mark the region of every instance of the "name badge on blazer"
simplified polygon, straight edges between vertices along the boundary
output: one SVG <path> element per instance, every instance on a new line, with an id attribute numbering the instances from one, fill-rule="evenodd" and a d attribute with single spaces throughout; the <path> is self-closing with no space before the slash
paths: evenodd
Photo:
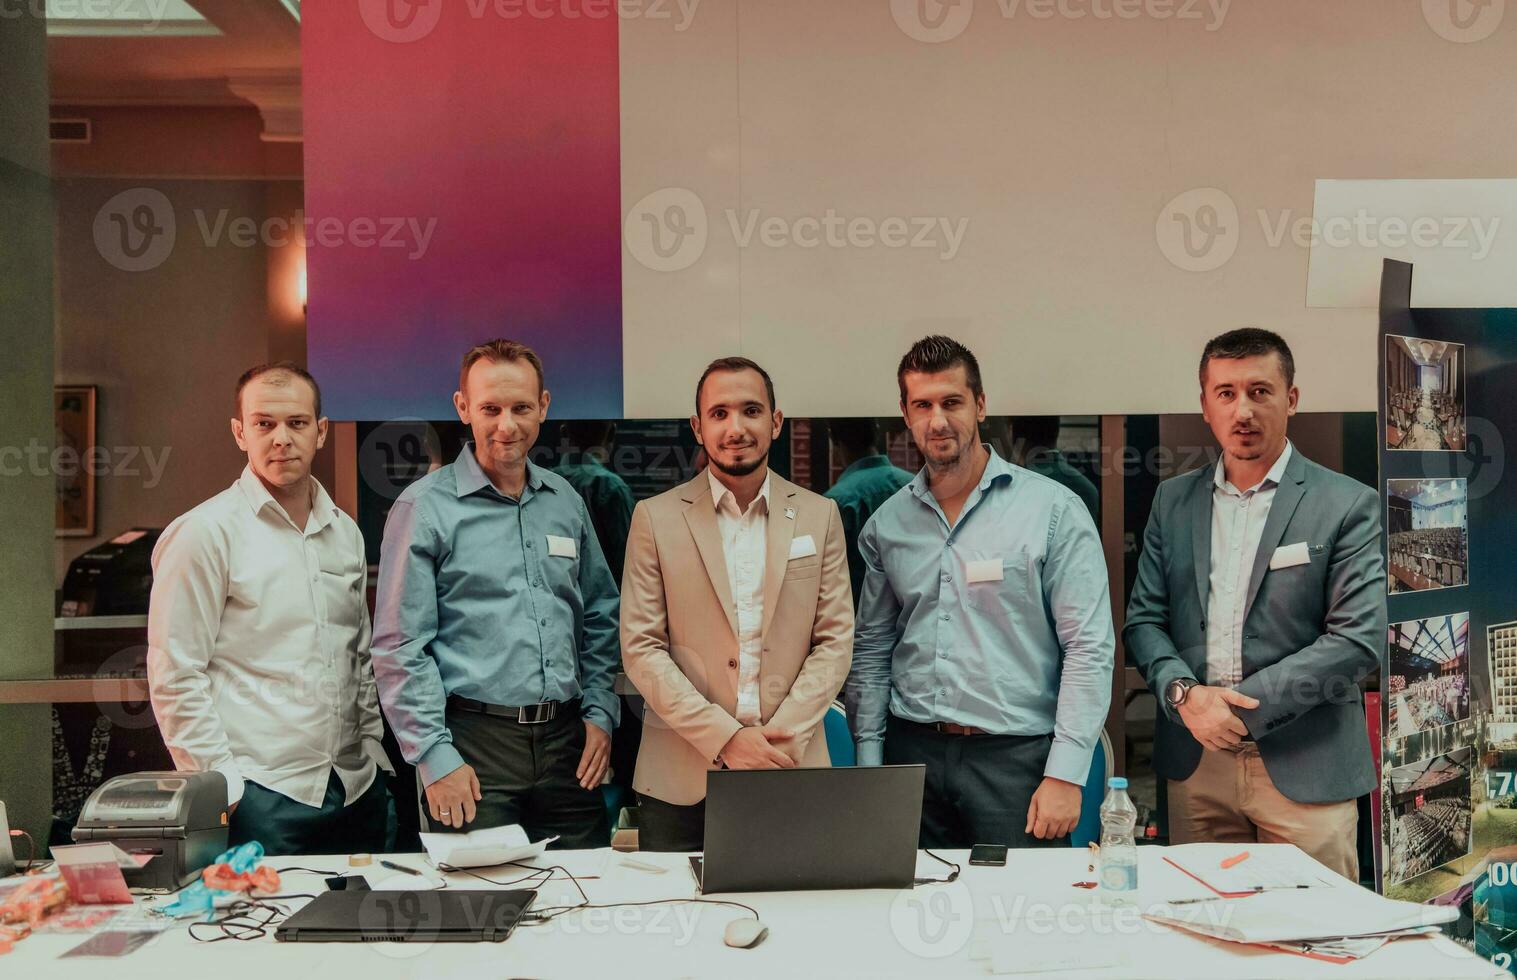
<path id="1" fill-rule="evenodd" d="M 968 583 L 997 582 L 1004 580 L 1004 564 L 1002 559 L 989 559 L 972 561 L 968 562 L 966 568 L 966 578 Z"/>
<path id="2" fill-rule="evenodd" d="M 812 536 L 808 534 L 793 538 L 790 545 L 789 560 L 812 556 L 818 553 Z"/>
<path id="3" fill-rule="evenodd" d="M 577 558 L 577 542 L 571 538 L 549 534 L 547 536 L 548 555 L 556 557 Z"/>
<path id="4" fill-rule="evenodd" d="M 1269 564 L 1270 570 L 1276 570 L 1309 563 L 1310 559 L 1310 554 L 1307 542 L 1298 542 L 1277 548 L 1271 557 Z"/>

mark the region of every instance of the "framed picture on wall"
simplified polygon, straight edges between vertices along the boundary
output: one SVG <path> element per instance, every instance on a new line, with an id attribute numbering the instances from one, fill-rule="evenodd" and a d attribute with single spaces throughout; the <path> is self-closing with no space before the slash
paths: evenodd
<path id="1" fill-rule="evenodd" d="M 91 462 L 96 444 L 97 387 L 93 386 L 55 386 L 55 469 L 56 489 L 55 534 L 60 537 L 89 537 L 95 534 L 96 479 Z"/>

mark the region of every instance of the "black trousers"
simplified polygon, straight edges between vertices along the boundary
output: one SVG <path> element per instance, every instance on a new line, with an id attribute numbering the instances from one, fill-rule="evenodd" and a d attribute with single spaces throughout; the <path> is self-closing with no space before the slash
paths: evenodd
<path id="1" fill-rule="evenodd" d="M 638 810 L 638 850 L 643 851 L 682 852 L 700 852 L 704 850 L 705 800 L 692 805 L 677 805 L 655 799 L 645 794 L 640 794 Z"/>
<path id="2" fill-rule="evenodd" d="M 585 724 L 575 704 L 574 710 L 561 710 L 554 720 L 534 725 L 448 706 L 445 718 L 456 748 L 478 775 L 482 798 L 476 805 L 476 819 L 462 831 L 520 823 L 532 841 L 558 835 L 554 848 L 579 849 L 609 846 L 610 833 L 605 804 L 600 788 L 585 790 L 575 775 L 585 744 Z M 457 831 L 436 821 L 427 813 L 431 832 L 448 833 Z"/>
<path id="3" fill-rule="evenodd" d="M 246 782 L 243 795 L 229 821 L 229 846 L 238 846 L 251 840 L 260 841 L 268 855 L 346 854 L 359 852 L 386 853 L 394 850 L 396 831 L 396 809 L 387 785 L 389 776 L 381 769 L 368 789 L 349 805 L 344 805 L 345 790 L 335 771 L 331 772 L 322 805 L 314 808 L 254 782 Z"/>
<path id="4" fill-rule="evenodd" d="M 1024 831 L 1030 800 L 1041 782 L 1052 742 L 1052 734 L 1034 736 L 941 734 L 929 726 L 891 716 L 888 720 L 883 759 L 888 764 L 926 764 L 926 777 L 919 845 L 925 848 L 967 848 L 979 843 L 1024 847 L 1068 847 L 1068 836 L 1043 841 Z"/>

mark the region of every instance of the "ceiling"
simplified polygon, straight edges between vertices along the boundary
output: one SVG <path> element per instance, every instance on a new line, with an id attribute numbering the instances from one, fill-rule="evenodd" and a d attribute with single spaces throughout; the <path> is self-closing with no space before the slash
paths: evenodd
<path id="1" fill-rule="evenodd" d="M 264 115 L 266 140 L 299 140 L 300 0 L 48 0 L 49 65 L 52 103 L 74 105 L 257 105 Z"/>

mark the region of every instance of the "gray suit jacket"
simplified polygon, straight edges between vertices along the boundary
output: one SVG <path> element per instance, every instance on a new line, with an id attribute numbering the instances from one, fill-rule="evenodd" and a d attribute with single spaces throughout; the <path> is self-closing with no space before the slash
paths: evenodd
<path id="1" fill-rule="evenodd" d="M 1373 789 L 1374 772 L 1359 681 L 1378 667 L 1387 631 L 1386 590 L 1378 495 L 1372 489 L 1314 463 L 1294 449 L 1268 514 L 1249 585 L 1242 646 L 1242 680 L 1237 690 L 1261 701 L 1257 710 L 1234 709 L 1256 740 L 1265 767 L 1280 793 L 1300 803 L 1325 803 L 1355 798 Z M 1154 751 L 1154 770 L 1165 779 L 1184 780 L 1195 770 L 1203 750 L 1164 698 L 1165 685 L 1177 678 L 1205 679 L 1214 467 L 1206 467 L 1163 482 L 1155 495 L 1124 629 L 1124 641 L 1159 702 Z M 1306 542 L 1310 562 L 1270 571 L 1270 559 L 1278 546 Z"/>

